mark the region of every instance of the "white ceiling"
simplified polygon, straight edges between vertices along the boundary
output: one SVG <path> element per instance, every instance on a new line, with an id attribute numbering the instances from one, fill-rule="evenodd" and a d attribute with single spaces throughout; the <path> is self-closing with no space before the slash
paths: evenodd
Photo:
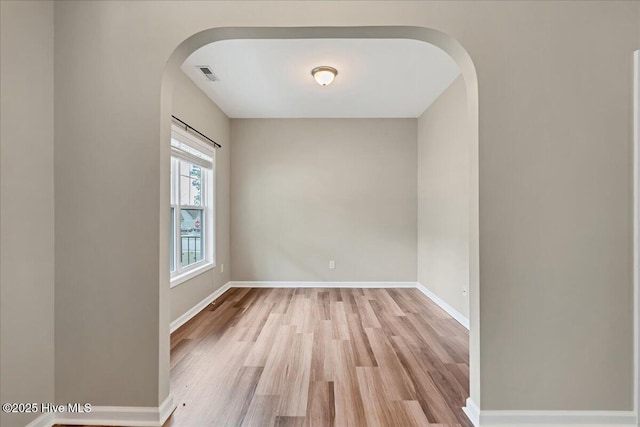
<path id="1" fill-rule="evenodd" d="M 189 56 L 182 66 L 184 72 L 231 118 L 372 117 L 418 117 L 455 79 L 461 72 L 453 59 L 440 49 L 428 43 L 415 40 L 402 39 L 249 39 L 220 41 L 202 47 Z M 322 65 L 332 66 L 339 71 L 332 85 L 322 87 L 315 82 L 310 73 L 313 68 Z M 220 81 L 209 82 L 196 66 L 208 65 Z"/>

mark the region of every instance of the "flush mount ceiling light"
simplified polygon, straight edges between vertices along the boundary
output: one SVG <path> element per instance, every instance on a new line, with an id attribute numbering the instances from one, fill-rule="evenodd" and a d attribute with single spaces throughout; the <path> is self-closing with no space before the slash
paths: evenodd
<path id="1" fill-rule="evenodd" d="M 332 83 L 334 79 L 338 72 L 335 68 L 327 66 L 320 66 L 313 69 L 311 73 L 314 78 L 316 82 L 322 86 L 326 86 Z"/>

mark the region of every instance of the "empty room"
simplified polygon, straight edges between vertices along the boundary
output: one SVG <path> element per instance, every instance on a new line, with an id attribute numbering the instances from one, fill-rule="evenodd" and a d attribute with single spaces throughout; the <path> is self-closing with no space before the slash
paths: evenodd
<path id="1" fill-rule="evenodd" d="M 104 427 L 333 426 L 379 427 L 600 426 L 639 427 L 639 247 L 640 2 L 636 1 L 74 1 L 0 0 L 1 131 L 0 256 L 0 424 L 4 427 L 100 426 Z"/>
<path id="2" fill-rule="evenodd" d="M 176 410 L 169 425 L 194 425 L 199 420 L 231 425 L 314 424 L 379 425 L 470 424 L 462 409 L 469 394 L 468 314 L 469 252 L 470 123 L 464 82 L 457 64 L 444 50 L 420 40 L 365 38 L 300 38 L 292 39 L 232 39 L 204 45 L 188 57 L 177 76 L 172 105 L 172 224 L 170 248 L 172 334 L 171 373 Z M 201 134 L 219 143 L 191 160 L 199 145 L 208 143 Z M 235 384 L 225 393 L 225 384 Z"/>

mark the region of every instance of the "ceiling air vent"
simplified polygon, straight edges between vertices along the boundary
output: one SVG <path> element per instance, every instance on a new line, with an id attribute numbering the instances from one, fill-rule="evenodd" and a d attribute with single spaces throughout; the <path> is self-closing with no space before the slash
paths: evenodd
<path id="1" fill-rule="evenodd" d="M 220 80 L 215 75 L 209 66 L 198 66 L 195 68 L 198 68 L 207 79 L 213 82 Z"/>

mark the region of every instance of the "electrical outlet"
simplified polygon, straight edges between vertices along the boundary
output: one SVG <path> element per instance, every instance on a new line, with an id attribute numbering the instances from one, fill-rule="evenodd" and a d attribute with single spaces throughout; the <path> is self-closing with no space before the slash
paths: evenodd
<path id="1" fill-rule="evenodd" d="M 329 268 L 331 269 L 335 269 L 335 262 L 334 260 L 330 260 L 329 263 Z"/>
<path id="2" fill-rule="evenodd" d="M 220 272 L 222 272 L 220 273 L 224 272 L 224 264 L 221 264 Z"/>

